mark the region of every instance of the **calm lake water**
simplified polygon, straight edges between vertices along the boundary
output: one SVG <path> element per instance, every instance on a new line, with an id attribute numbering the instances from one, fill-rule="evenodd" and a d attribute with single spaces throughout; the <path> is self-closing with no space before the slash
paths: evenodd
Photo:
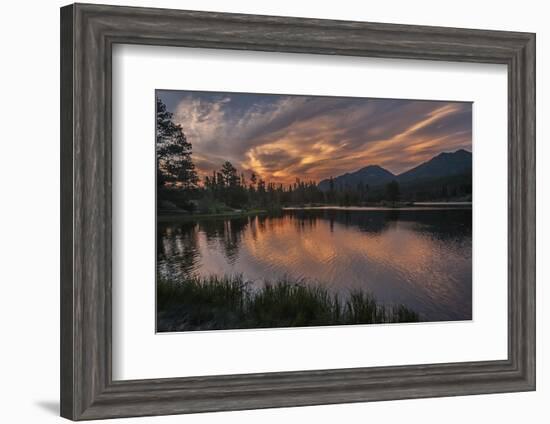
<path id="1" fill-rule="evenodd" d="M 259 286 L 266 280 L 274 282 L 285 277 L 323 285 L 345 298 L 351 290 L 358 288 L 372 292 L 378 300 L 391 304 L 402 303 L 418 312 L 424 320 L 470 320 L 472 315 L 472 208 L 416 208 L 402 209 L 354 208 L 306 209 L 286 210 L 278 217 L 258 216 L 240 218 L 158 223 L 157 241 L 158 257 L 157 265 L 159 274 L 172 279 L 182 279 L 190 275 L 206 276 L 211 275 L 242 274 L 244 278 Z"/>

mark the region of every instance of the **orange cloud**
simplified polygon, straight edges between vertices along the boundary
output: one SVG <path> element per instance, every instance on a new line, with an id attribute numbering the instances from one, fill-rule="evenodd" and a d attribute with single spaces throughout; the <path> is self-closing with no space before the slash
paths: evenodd
<path id="1" fill-rule="evenodd" d="M 380 165 L 395 173 L 400 173 L 444 151 L 452 151 L 462 148 L 472 150 L 472 109 L 470 103 L 408 100 L 266 95 L 234 93 L 172 92 L 159 93 L 175 104 L 175 116 L 193 147 L 193 157 L 200 175 L 209 175 L 226 160 L 231 161 L 238 169 L 246 174 L 253 172 L 266 181 L 287 184 L 293 183 L 296 178 L 315 181 L 353 171 L 368 165 Z"/>

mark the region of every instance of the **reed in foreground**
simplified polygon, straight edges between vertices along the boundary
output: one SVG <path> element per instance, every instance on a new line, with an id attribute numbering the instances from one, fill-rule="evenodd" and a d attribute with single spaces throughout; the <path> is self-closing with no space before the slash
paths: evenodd
<path id="1" fill-rule="evenodd" d="M 318 285 L 308 285 L 301 281 L 282 280 L 272 284 L 267 282 L 262 288 L 254 289 L 239 276 L 229 276 L 219 277 L 214 276 L 207 278 L 189 278 L 180 282 L 172 282 L 159 278 L 157 282 L 157 332 L 204 330 L 284 327 L 411 322 L 419 321 L 419 315 L 403 305 L 392 306 L 380 304 L 371 294 L 363 291 L 353 291 L 345 301 Z"/>

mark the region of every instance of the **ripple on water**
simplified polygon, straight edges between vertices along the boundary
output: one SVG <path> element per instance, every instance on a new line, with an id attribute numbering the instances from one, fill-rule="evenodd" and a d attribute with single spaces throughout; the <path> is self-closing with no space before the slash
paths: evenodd
<path id="1" fill-rule="evenodd" d="M 182 279 L 190 275 L 200 276 L 238 274 L 258 284 L 283 278 L 302 279 L 307 282 L 324 285 L 345 298 L 354 289 L 368 290 L 384 302 L 404 304 L 419 311 L 427 320 L 471 319 L 472 298 L 472 242 L 471 209 L 427 209 L 403 211 L 357 210 L 286 210 L 281 217 L 259 217 L 202 221 L 191 223 L 164 223 L 159 226 L 158 258 L 157 267 L 159 274 L 168 278 Z"/>

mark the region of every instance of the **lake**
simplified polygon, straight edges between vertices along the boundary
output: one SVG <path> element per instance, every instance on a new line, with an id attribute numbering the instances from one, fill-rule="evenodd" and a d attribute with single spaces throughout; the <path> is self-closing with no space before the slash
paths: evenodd
<path id="1" fill-rule="evenodd" d="M 181 280 L 187 276 L 232 275 L 240 274 L 246 280 L 259 287 L 266 281 L 275 282 L 283 278 L 302 279 L 305 284 L 321 284 L 345 299 L 354 288 L 369 291 L 380 301 L 389 304 L 403 304 L 419 313 L 425 321 L 470 320 L 472 316 L 472 209 L 467 206 L 446 207 L 442 206 L 396 209 L 372 208 L 329 208 L 287 209 L 277 216 L 260 215 L 247 217 L 206 219 L 193 221 L 159 222 L 157 230 L 157 270 L 160 276 L 174 280 Z"/>

